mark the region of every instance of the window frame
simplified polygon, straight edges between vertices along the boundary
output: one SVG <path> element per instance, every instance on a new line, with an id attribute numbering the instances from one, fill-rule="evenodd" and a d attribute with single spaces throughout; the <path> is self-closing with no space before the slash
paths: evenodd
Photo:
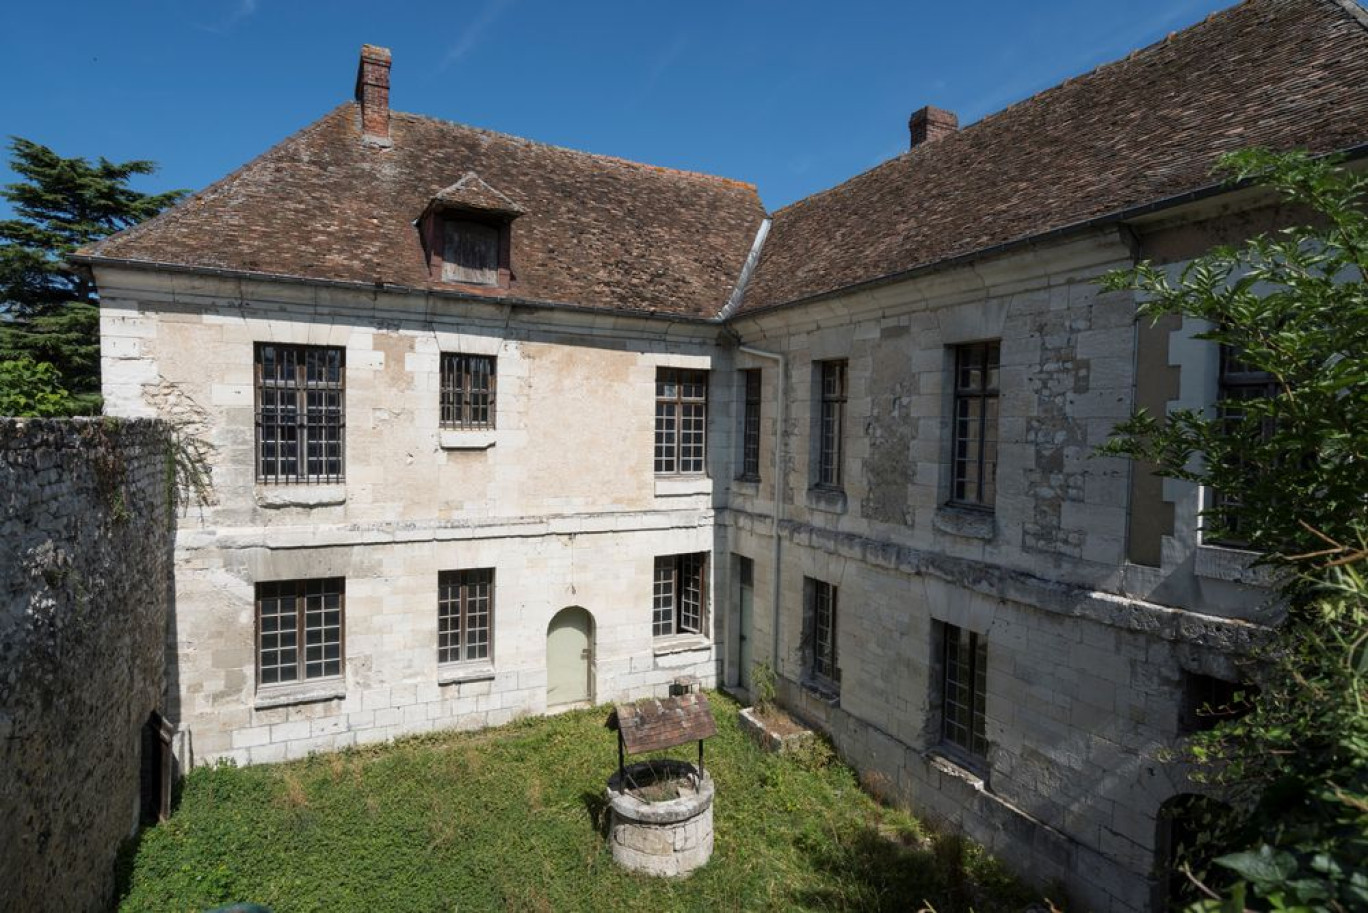
<path id="1" fill-rule="evenodd" d="M 439 668 L 492 665 L 494 657 L 494 632 L 496 604 L 496 569 L 492 567 L 442 570 L 438 573 L 437 617 L 438 621 L 437 656 Z M 482 629 L 485 639 L 480 643 L 471 644 L 472 616 L 482 614 L 472 610 L 472 601 L 484 600 L 483 610 L 484 622 Z M 477 647 L 484 647 L 484 656 L 468 655 Z M 456 621 L 455 630 L 443 625 L 454 616 Z M 488 588 L 483 595 L 471 591 L 480 586 Z M 454 641 L 443 642 L 444 637 L 449 639 L 454 632 Z M 443 651 L 455 651 L 456 658 L 451 658 L 451 654 Z M 448 611 L 454 602 L 455 612 Z"/>
<path id="2" fill-rule="evenodd" d="M 293 688 L 323 682 L 344 681 L 346 672 L 346 610 L 345 577 L 333 577 L 267 581 L 259 581 L 255 584 L 254 597 L 255 636 L 254 661 L 258 691 Z M 336 627 L 336 640 L 330 642 L 324 637 L 317 646 L 325 648 L 332 642 L 337 645 L 337 672 L 309 675 L 309 598 L 315 595 L 322 597 L 336 595 L 338 620 L 335 626 L 326 624 L 326 601 L 317 611 L 324 613 L 322 629 Z M 265 599 L 294 599 L 293 646 L 265 647 L 265 638 L 271 634 L 283 634 L 287 629 L 283 626 L 267 632 L 263 607 Z M 283 663 L 266 664 L 263 660 L 268 649 L 277 652 L 292 649 L 295 655 L 294 664 L 295 678 L 265 682 L 266 670 L 291 668 Z M 325 651 L 317 662 L 323 664 L 325 670 L 329 661 Z M 274 613 L 276 618 L 288 618 L 288 613 Z M 313 587 L 321 588 L 317 594 L 308 592 Z M 325 589 L 330 585 L 336 585 L 334 590 Z M 272 588 L 277 592 L 267 594 Z"/>
<path id="3" fill-rule="evenodd" d="M 804 579 L 810 624 L 807 657 L 808 675 L 811 681 L 828 690 L 838 694 L 841 680 L 838 647 L 839 615 L 839 588 L 834 584 L 815 578 L 808 577 Z"/>
<path id="4" fill-rule="evenodd" d="M 948 622 L 937 622 L 938 678 L 940 696 L 939 745 L 979 766 L 986 763 L 988 746 L 986 735 L 987 659 L 987 637 Z M 956 677 L 955 671 L 963 667 L 962 657 L 968 657 L 967 670 Z"/>
<path id="5" fill-rule="evenodd" d="M 270 485 L 305 485 L 338 484 L 345 482 L 346 446 L 346 351 L 344 347 L 304 345 L 288 343 L 254 342 L 254 406 L 255 442 L 253 454 L 255 483 Z M 278 392 L 277 403 L 287 395 L 294 395 L 294 420 L 267 422 L 266 391 Z M 291 354 L 294 378 L 266 378 L 267 350 Z M 316 459 L 325 465 L 333 459 L 325 451 L 335 442 L 337 472 L 308 473 L 311 446 L 319 446 L 325 453 Z M 321 413 L 321 420 L 310 422 L 309 394 L 336 394 L 336 407 L 323 406 L 313 411 Z M 285 429 L 293 429 L 295 472 L 283 472 L 280 467 L 291 459 L 280 455 L 281 448 L 290 442 L 281 432 Z M 324 365 L 325 378 L 321 380 L 310 380 L 311 356 L 334 356 L 337 363 Z M 265 450 L 270 443 L 276 445 L 276 454 L 272 459 L 276 471 L 267 474 Z M 272 357 L 272 362 L 283 367 L 290 359 Z M 337 381 L 327 380 L 326 373 L 335 368 Z M 267 428 L 275 429 L 276 438 L 267 441 Z M 328 431 L 336 431 L 336 442 L 327 439 Z M 273 408 L 278 415 L 285 407 L 278 405 Z M 335 421 L 327 421 L 328 416 L 334 413 Z"/>
<path id="6" fill-rule="evenodd" d="M 1240 358 L 1235 349 L 1225 343 L 1219 346 L 1219 360 L 1217 384 L 1217 403 L 1218 417 L 1224 422 L 1235 424 L 1243 420 L 1241 411 L 1229 404 L 1262 398 L 1275 398 L 1279 391 L 1278 381 L 1271 373 L 1249 368 Z M 1231 507 L 1239 503 L 1238 498 L 1211 487 L 1209 491 L 1207 512 L 1223 516 L 1221 522 L 1226 535 L 1207 535 L 1205 519 L 1203 523 L 1202 544 L 1216 547 L 1242 549 L 1250 547 L 1248 541 L 1242 538 L 1238 523 L 1227 513 Z M 1265 420 L 1260 433 L 1267 439 L 1274 431 L 1270 421 Z"/>
<path id="7" fill-rule="evenodd" d="M 817 361 L 817 410 L 814 487 L 834 491 L 843 491 L 844 478 L 843 465 L 845 448 L 844 443 L 848 397 L 848 358 Z"/>
<path id="8" fill-rule="evenodd" d="M 655 407 L 653 468 L 656 476 L 705 476 L 707 471 L 707 436 L 709 374 L 708 370 L 668 367 L 657 367 L 655 384 Z M 701 388 L 701 394 L 685 395 L 685 389 Z M 671 394 L 664 392 L 671 387 L 675 391 Z M 685 423 L 689 423 L 689 430 L 685 430 Z"/>
<path id="9" fill-rule="evenodd" d="M 441 352 L 439 367 L 439 426 L 441 430 L 494 430 L 496 426 L 497 384 L 497 356 L 450 352 Z M 487 382 L 483 388 L 477 388 L 476 381 L 482 378 Z M 474 369 L 482 364 L 483 372 Z"/>
<path id="10" fill-rule="evenodd" d="M 758 368 L 741 369 L 742 383 L 741 462 L 741 471 L 737 480 L 751 482 L 760 482 L 760 469 L 761 408 L 762 396 L 762 369 Z"/>
<path id="11" fill-rule="evenodd" d="M 951 437 L 951 462 L 949 476 L 949 506 L 992 512 L 995 508 L 1000 418 L 1000 393 L 1001 340 L 986 340 L 953 346 Z M 964 382 L 967 374 L 972 376 L 976 372 L 979 379 L 977 384 Z M 971 464 L 974 468 L 973 479 L 967 471 Z M 980 356 L 971 364 L 970 356 Z"/>
<path id="12" fill-rule="evenodd" d="M 652 637 L 656 639 L 684 636 L 706 636 L 708 620 L 708 552 L 694 552 L 655 557 L 653 564 L 652 597 Z M 688 584 L 694 584 L 693 614 L 695 618 L 692 629 L 685 626 L 687 603 L 686 597 L 690 590 Z M 662 589 L 662 583 L 668 583 L 668 589 Z"/>

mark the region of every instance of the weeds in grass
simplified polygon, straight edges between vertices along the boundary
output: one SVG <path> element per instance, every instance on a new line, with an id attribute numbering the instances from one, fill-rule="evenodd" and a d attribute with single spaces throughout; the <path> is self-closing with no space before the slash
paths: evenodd
<path id="1" fill-rule="evenodd" d="M 609 815 L 603 787 L 617 766 L 613 741 L 602 729 L 603 709 L 516 722 L 493 731 L 439 734 L 276 766 L 199 768 L 187 780 L 182 804 L 170 820 L 144 833 L 120 877 L 121 910 L 130 911 L 202 910 L 237 901 L 254 901 L 282 911 L 622 910 L 626 911 L 797 910 L 908 910 L 925 900 L 942 913 L 1018 911 L 1035 899 L 974 845 L 931 837 L 905 812 L 877 805 L 825 741 L 801 759 L 764 754 L 737 727 L 735 702 L 710 694 L 719 733 L 708 742 L 708 770 L 716 782 L 714 860 L 686 881 L 653 880 L 617 869 L 605 840 Z"/>

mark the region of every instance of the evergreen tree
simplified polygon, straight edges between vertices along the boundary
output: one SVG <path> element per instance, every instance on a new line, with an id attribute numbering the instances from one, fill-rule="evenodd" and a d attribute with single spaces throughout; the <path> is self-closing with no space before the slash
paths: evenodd
<path id="1" fill-rule="evenodd" d="M 99 327 L 97 294 L 90 274 L 65 261 L 72 251 L 153 216 L 180 199 L 186 191 L 145 194 L 128 187 L 130 177 L 154 173 L 155 163 L 143 160 L 114 163 L 101 157 L 95 164 L 83 158 L 64 158 L 42 145 L 16 136 L 10 143 L 12 169 L 24 179 L 4 187 L 0 194 L 13 206 L 16 218 L 0 220 L 0 362 L 27 360 L 52 366 L 60 374 L 63 387 L 72 394 L 71 411 L 90 413 L 99 410 Z M 11 372 L 10 377 L 30 376 L 28 372 Z"/>

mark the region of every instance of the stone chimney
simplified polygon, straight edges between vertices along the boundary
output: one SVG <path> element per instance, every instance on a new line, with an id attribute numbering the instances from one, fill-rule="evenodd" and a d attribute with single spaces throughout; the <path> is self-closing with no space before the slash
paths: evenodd
<path id="1" fill-rule="evenodd" d="M 389 49 L 366 44 L 362 46 L 356 82 L 355 96 L 361 110 L 363 142 L 383 146 L 391 146 L 389 107 L 389 96 L 391 53 Z"/>
<path id="2" fill-rule="evenodd" d="M 953 112 L 930 106 L 925 106 L 915 111 L 909 119 L 910 141 L 910 148 L 915 148 L 926 143 L 933 142 L 958 131 L 958 118 Z"/>

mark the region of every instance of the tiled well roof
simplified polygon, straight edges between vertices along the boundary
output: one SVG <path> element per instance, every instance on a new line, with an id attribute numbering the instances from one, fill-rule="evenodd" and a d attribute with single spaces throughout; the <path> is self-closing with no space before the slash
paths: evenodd
<path id="1" fill-rule="evenodd" d="M 1332 152 L 1368 142 L 1368 28 L 1352 0 L 1249 0 L 1148 48 L 1041 93 L 950 136 L 917 148 L 833 188 L 778 211 L 740 312 L 789 303 L 1165 199 L 1212 184 L 1211 168 L 1221 153 L 1253 145 Z"/>
<path id="2" fill-rule="evenodd" d="M 722 308 L 736 283 L 765 213 L 753 185 L 568 150 L 439 120 L 396 112 L 391 115 L 392 148 L 362 144 L 357 105 L 348 102 L 168 213 L 93 246 L 84 253 L 94 257 L 298 277 L 440 289 L 460 288 L 430 276 L 415 223 L 435 197 L 475 172 L 479 184 L 468 180 L 460 190 L 512 201 L 522 213 L 512 226 L 512 296 L 539 301 L 710 318 Z"/>

